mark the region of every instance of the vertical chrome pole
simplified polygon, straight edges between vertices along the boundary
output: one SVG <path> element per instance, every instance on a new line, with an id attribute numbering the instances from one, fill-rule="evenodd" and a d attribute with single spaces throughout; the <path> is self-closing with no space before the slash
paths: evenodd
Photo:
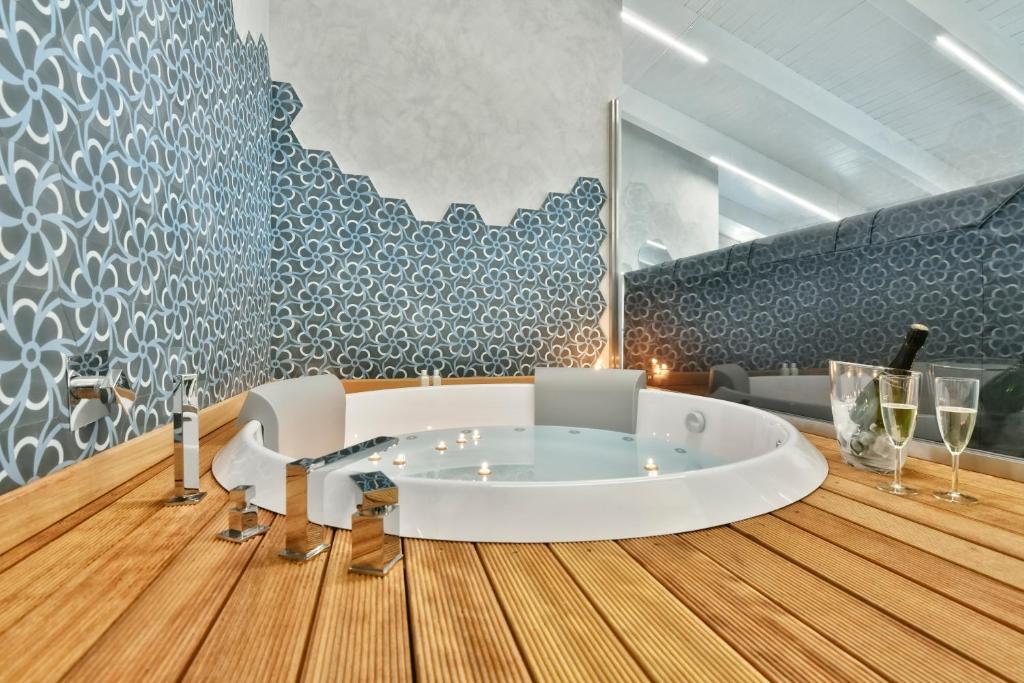
<path id="1" fill-rule="evenodd" d="M 189 505 L 197 503 L 206 495 L 200 488 L 200 467 L 197 380 L 197 374 L 182 374 L 176 378 L 172 399 L 172 413 L 174 446 L 173 455 L 175 484 L 173 496 L 166 501 L 166 505 Z"/>
<path id="2" fill-rule="evenodd" d="M 609 210 L 608 251 L 609 303 L 609 368 L 623 368 L 622 348 L 621 293 L 619 272 L 617 257 L 618 235 L 621 150 L 621 116 L 619 98 L 610 101 L 610 137 L 608 206 Z"/>

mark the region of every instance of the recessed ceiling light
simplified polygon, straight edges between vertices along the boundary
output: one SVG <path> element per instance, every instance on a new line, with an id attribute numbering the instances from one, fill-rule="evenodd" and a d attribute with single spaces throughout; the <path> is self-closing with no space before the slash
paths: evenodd
<path id="1" fill-rule="evenodd" d="M 621 18 L 624 23 L 642 32 L 660 42 L 672 48 L 686 56 L 702 64 L 708 62 L 708 57 L 697 50 L 683 43 L 667 32 L 640 16 L 624 8 L 621 12 Z"/>
<path id="2" fill-rule="evenodd" d="M 839 221 L 839 216 L 822 208 L 815 204 L 775 185 L 715 156 L 711 156 L 709 160 L 713 163 L 757 184 L 766 189 L 781 196 L 813 213 L 831 221 Z"/>
<path id="3" fill-rule="evenodd" d="M 947 36 L 941 35 L 936 38 L 937 45 L 950 54 L 1007 95 L 1019 105 L 1024 107 L 1024 92 L 1018 87 L 979 58 L 968 51 Z"/>

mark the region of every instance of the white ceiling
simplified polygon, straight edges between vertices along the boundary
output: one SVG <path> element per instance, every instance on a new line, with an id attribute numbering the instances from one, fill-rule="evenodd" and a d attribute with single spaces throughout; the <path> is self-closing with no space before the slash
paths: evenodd
<path id="1" fill-rule="evenodd" d="M 625 117 L 702 156 L 718 156 L 842 216 L 873 209 L 1024 171 L 1024 109 L 935 47 L 935 37 L 947 34 L 1018 84 L 1024 84 L 1024 0 L 625 0 L 625 7 L 709 56 L 707 65 L 693 62 L 631 27 L 624 26 L 624 74 L 623 109 Z M 765 232 L 780 224 L 794 229 L 823 219 L 722 170 L 721 195 L 739 211 L 747 208 L 771 219 Z"/>

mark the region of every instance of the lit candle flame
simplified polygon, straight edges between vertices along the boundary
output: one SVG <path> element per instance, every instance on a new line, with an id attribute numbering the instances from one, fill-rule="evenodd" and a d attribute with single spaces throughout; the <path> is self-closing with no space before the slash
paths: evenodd
<path id="1" fill-rule="evenodd" d="M 440 440 L 435 447 L 436 450 L 440 451 L 444 451 L 448 448 L 447 444 L 444 440 Z"/>
<path id="2" fill-rule="evenodd" d="M 646 463 L 643 468 L 649 472 L 658 471 L 658 466 L 655 462 L 653 458 L 648 458 Z"/>
<path id="3" fill-rule="evenodd" d="M 399 452 L 393 460 L 393 464 L 401 467 L 405 465 L 407 461 L 405 455 Z"/>
<path id="4" fill-rule="evenodd" d="M 478 472 L 479 475 L 484 477 L 488 476 L 492 473 L 486 461 L 482 462 Z"/>

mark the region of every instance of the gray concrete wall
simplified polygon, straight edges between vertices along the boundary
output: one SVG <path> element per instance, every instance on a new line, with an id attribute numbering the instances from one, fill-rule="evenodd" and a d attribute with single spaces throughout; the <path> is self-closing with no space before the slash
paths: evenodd
<path id="1" fill-rule="evenodd" d="M 381 3 L 358 0 L 294 0 L 270 3 L 270 57 L 272 78 L 292 83 L 305 105 L 293 127 L 306 147 L 331 151 L 345 172 L 368 174 L 384 196 L 406 197 L 419 219 L 441 219 L 450 201 L 475 203 L 488 224 L 507 224 L 517 208 L 536 208 L 549 191 L 568 191 L 579 176 L 597 176 L 608 187 L 608 101 L 617 95 L 621 84 L 621 0 L 390 0 Z"/>

